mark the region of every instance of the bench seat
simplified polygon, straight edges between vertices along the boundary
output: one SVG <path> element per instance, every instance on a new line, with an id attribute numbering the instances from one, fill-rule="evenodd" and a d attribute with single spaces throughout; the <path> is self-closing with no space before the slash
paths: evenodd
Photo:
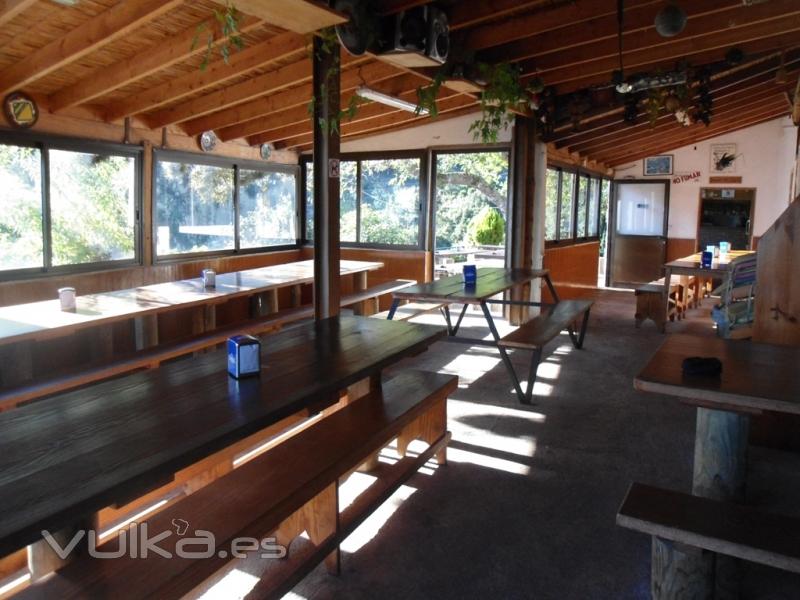
<path id="1" fill-rule="evenodd" d="M 502 353 L 507 348 L 528 350 L 532 351 L 531 363 L 528 377 L 527 388 L 521 400 L 526 404 L 532 404 L 533 389 L 539 364 L 541 359 L 543 346 L 560 334 L 562 330 L 566 328 L 573 344 L 578 349 L 582 349 L 591 307 L 594 300 L 563 300 L 545 310 L 540 314 L 499 340 L 498 344 Z M 508 366 L 517 389 L 521 389 L 519 378 L 512 366 Z M 582 317 L 581 329 L 576 333 L 574 323 Z"/>
<path id="2" fill-rule="evenodd" d="M 444 307 L 444 303 L 422 302 L 411 302 L 399 305 L 396 309 L 392 319 L 398 321 L 402 321 L 409 320 L 420 315 L 434 312 Z M 374 315 L 376 318 L 388 318 L 390 311 L 385 311 Z"/>
<path id="3" fill-rule="evenodd" d="M 220 549 L 230 549 L 232 540 L 248 536 L 259 540 L 274 532 L 281 544 L 287 544 L 305 530 L 314 546 L 311 551 L 289 552 L 288 559 L 259 558 L 274 577 L 264 578 L 257 584 L 257 597 L 280 597 L 324 558 L 338 566 L 338 544 L 385 499 L 436 453 L 441 462 L 449 436 L 446 430 L 446 397 L 457 388 L 457 377 L 417 371 L 406 371 L 364 396 L 310 426 L 147 520 L 149 537 L 175 529 L 175 523 L 188 522 L 191 536 L 196 529 L 213 533 L 216 550 L 209 558 L 165 558 L 152 551 L 146 559 L 125 557 L 107 560 L 79 557 L 49 577 L 16 594 L 16 600 L 85 598 L 119 600 L 150 597 L 162 599 L 183 597 L 219 571 L 231 567 L 231 558 L 218 555 Z M 417 456 L 406 456 L 392 466 L 380 465 L 381 478 L 340 514 L 337 500 L 339 482 L 395 438 L 402 455 L 410 439 L 421 438 L 430 444 L 426 451 Z M 181 535 L 171 535 L 157 545 L 173 555 Z M 115 549 L 117 543 L 117 538 L 104 543 L 103 550 Z"/>
<path id="4" fill-rule="evenodd" d="M 418 283 L 414 280 L 399 279 L 385 282 L 372 286 L 364 290 L 360 290 L 344 296 L 341 298 L 340 305 L 344 307 L 365 303 L 369 301 L 373 301 L 373 306 L 367 310 L 373 314 L 379 311 L 379 298 L 384 295 L 392 293 Z"/>
<path id="5" fill-rule="evenodd" d="M 635 288 L 636 305 L 635 320 L 635 327 L 639 328 L 644 320 L 649 319 L 654 321 L 658 330 L 664 332 L 667 317 L 671 321 L 682 318 L 684 310 L 683 295 L 683 287 L 675 281 L 671 281 L 666 310 L 665 311 L 663 298 L 665 283 L 664 278 L 649 283 L 640 285 Z"/>
<path id="6" fill-rule="evenodd" d="M 645 485 L 635 482 L 631 486 L 618 512 L 617 524 L 623 527 L 683 544 L 793 572 L 800 573 L 800 519 L 763 512 L 753 508 Z"/>

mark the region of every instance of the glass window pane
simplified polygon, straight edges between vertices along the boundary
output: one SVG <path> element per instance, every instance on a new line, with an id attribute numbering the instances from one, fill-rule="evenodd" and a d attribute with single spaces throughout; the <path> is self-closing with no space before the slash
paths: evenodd
<path id="1" fill-rule="evenodd" d="M 314 237 L 314 192 L 313 169 L 313 162 L 305 162 L 305 194 L 306 208 L 305 217 L 306 221 L 305 226 L 306 226 L 305 235 L 306 240 L 313 241 Z"/>
<path id="2" fill-rule="evenodd" d="M 559 231 L 559 239 L 568 239 L 573 237 L 573 200 L 575 184 L 575 174 L 564 171 L 562 174 L 562 181 L 560 203 L 561 209 Z"/>
<path id="3" fill-rule="evenodd" d="M 340 167 L 340 242 L 357 242 L 357 163 L 354 161 L 341 161 Z"/>
<path id="4" fill-rule="evenodd" d="M 0 196 L 0 270 L 27 268 L 40 268 L 44 267 L 43 250 L 41 159 L 41 152 L 35 148 L 0 145 L 0 182 L 3 192 Z"/>
<path id="5" fill-rule="evenodd" d="M 604 179 L 601 184 L 600 207 L 600 228 L 599 232 L 600 238 L 600 255 L 605 256 L 607 241 L 607 223 L 608 213 L 611 191 L 611 180 Z"/>
<path id="6" fill-rule="evenodd" d="M 505 246 L 505 225 L 507 218 L 509 158 L 508 152 L 476 152 L 472 153 L 439 153 L 436 158 L 435 232 L 436 250 L 442 253 L 437 261 L 441 264 L 466 260 L 466 255 L 459 253 L 459 249 L 468 249 L 478 245 Z"/>
<path id="7" fill-rule="evenodd" d="M 587 236 L 587 225 L 586 223 L 589 187 L 589 178 L 585 176 L 581 176 L 579 179 L 579 183 L 577 199 L 577 230 L 576 237 L 582 238 Z"/>
<path id="8" fill-rule="evenodd" d="M 49 155 L 49 171 L 52 265 L 81 264 L 135 258 L 135 185 L 136 175 L 135 158 L 126 156 L 115 156 L 59 150 L 50 150 Z"/>
<path id="9" fill-rule="evenodd" d="M 164 255 L 234 249 L 234 209 L 233 205 L 234 173 L 232 168 L 164 161 L 157 161 L 155 185 L 157 254 Z"/>
<path id="10" fill-rule="evenodd" d="M 391 160 L 366 160 L 361 162 L 361 197 L 360 242 L 374 244 L 407 245 L 417 245 L 419 233 L 420 171 L 420 159 L 393 159 Z"/>
<path id="11" fill-rule="evenodd" d="M 278 172 L 268 172 L 253 170 L 239 169 L 239 224 L 240 248 L 246 249 L 280 245 L 294 244 L 297 238 L 295 213 L 296 201 L 296 180 L 294 174 Z"/>
<path id="12" fill-rule="evenodd" d="M 557 220 L 559 184 L 559 170 L 548 168 L 547 172 L 546 189 L 546 209 L 545 232 L 545 239 L 549 241 L 557 239 Z"/>
<path id="13" fill-rule="evenodd" d="M 599 204 L 600 180 L 596 178 L 592 178 L 590 181 L 588 207 L 588 236 L 595 237 L 598 235 L 598 218 Z"/>

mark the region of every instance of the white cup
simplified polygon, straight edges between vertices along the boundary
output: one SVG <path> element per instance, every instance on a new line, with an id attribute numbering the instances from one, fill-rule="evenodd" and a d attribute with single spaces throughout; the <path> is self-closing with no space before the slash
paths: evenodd
<path id="1" fill-rule="evenodd" d="M 204 288 L 215 288 L 215 278 L 216 274 L 213 269 L 204 269 L 201 273 Z"/>
<path id="2" fill-rule="evenodd" d="M 76 311 L 76 291 L 74 287 L 66 287 L 58 289 L 59 298 L 62 311 Z"/>

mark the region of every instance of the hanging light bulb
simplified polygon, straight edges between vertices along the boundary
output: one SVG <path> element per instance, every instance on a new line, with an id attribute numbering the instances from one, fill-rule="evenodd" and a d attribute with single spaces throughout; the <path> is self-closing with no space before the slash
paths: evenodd
<path id="1" fill-rule="evenodd" d="M 675 3 L 670 2 L 659 11 L 655 18 L 655 27 L 658 33 L 663 37 L 672 37 L 681 33 L 685 28 L 687 21 L 687 16 L 684 10 Z"/>

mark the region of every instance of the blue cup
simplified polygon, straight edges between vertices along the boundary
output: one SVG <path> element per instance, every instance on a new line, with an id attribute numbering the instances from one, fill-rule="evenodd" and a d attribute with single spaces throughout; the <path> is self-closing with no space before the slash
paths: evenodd
<path id="1" fill-rule="evenodd" d="M 463 265 L 463 277 L 465 286 L 472 286 L 476 285 L 477 279 L 477 270 L 475 265 Z"/>
<path id="2" fill-rule="evenodd" d="M 711 268 L 714 254 L 708 251 L 703 251 L 701 257 L 701 268 Z"/>

